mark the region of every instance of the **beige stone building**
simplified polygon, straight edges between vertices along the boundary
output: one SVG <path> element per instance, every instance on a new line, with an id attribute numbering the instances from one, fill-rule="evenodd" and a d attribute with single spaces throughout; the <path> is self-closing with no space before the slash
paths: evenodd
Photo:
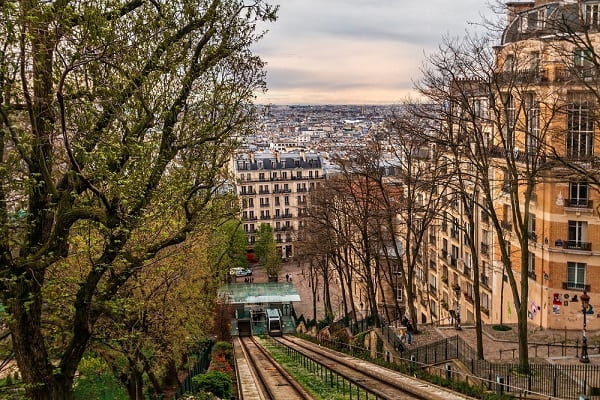
<path id="1" fill-rule="evenodd" d="M 275 241 L 283 259 L 292 259 L 295 255 L 294 243 L 298 240 L 298 233 L 303 223 L 303 218 L 306 214 L 306 210 L 309 193 L 317 187 L 324 178 L 324 174 L 321 157 L 316 153 L 299 150 L 292 152 L 253 152 L 238 154 L 232 161 L 232 169 L 235 175 L 236 181 L 235 191 L 242 203 L 242 217 L 244 230 L 247 235 L 250 249 L 254 244 L 256 239 L 255 235 L 261 223 L 269 224 L 273 228 Z"/>
<path id="2" fill-rule="evenodd" d="M 599 172 L 598 109 L 600 74 L 597 59 L 600 19 L 600 1 L 538 1 L 508 3 L 508 19 L 501 43 L 496 49 L 496 73 L 494 77 L 499 83 L 498 93 L 493 94 L 503 105 L 503 121 L 492 124 L 500 131 L 491 140 L 511 140 L 512 157 L 521 169 L 530 165 L 530 149 L 537 148 L 545 152 L 536 165 L 546 163 L 537 176 L 529 207 L 531 218 L 526 234 L 530 251 L 527 277 L 515 271 L 516 280 L 529 279 L 528 314 L 531 324 L 544 328 L 563 329 L 581 329 L 583 320 L 580 298 L 585 290 L 591 299 L 587 315 L 588 329 L 600 329 L 600 221 L 598 211 L 600 200 L 599 188 L 591 183 L 591 179 L 583 177 L 564 167 L 564 161 L 578 166 L 582 172 Z M 421 322 L 451 322 L 451 313 L 459 311 L 463 322 L 474 321 L 473 257 L 464 237 L 465 211 L 460 201 L 451 197 L 439 225 L 430 227 L 429 245 L 423 255 L 417 303 Z M 486 323 L 514 323 L 517 319 L 513 298 L 500 256 L 500 250 L 488 216 L 482 209 L 476 209 L 475 233 L 480 272 L 482 321 Z M 490 177 L 498 182 L 494 190 L 494 206 L 500 218 L 514 267 L 521 266 L 521 252 L 511 211 L 511 202 L 500 162 L 490 169 Z M 565 39 L 564 29 L 567 25 L 576 32 L 588 31 L 588 39 L 577 42 Z M 524 196 L 520 195 L 520 208 L 525 209 Z M 504 125 L 511 127 L 509 136 L 502 130 Z M 499 151 L 495 156 L 501 159 L 507 155 Z"/>

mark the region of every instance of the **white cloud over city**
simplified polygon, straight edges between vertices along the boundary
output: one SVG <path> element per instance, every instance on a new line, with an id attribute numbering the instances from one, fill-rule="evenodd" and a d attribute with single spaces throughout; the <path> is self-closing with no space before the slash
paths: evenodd
<path id="1" fill-rule="evenodd" d="M 470 23 L 481 21 L 481 15 L 490 13 L 487 3 L 481 0 L 432 0 L 427 2 L 399 0 L 280 0 L 279 20 L 268 26 L 269 32 L 254 49 L 267 63 L 267 80 L 269 91 L 258 96 L 259 103 L 291 104 L 342 103 L 396 103 L 412 93 L 413 82 L 419 79 L 421 65 L 425 54 L 434 52 L 444 35 L 456 36 L 464 34 L 465 30 L 474 28 Z"/>

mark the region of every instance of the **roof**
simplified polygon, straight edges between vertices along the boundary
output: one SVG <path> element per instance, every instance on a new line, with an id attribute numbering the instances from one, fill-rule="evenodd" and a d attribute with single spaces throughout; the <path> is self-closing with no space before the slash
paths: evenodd
<path id="1" fill-rule="evenodd" d="M 299 295 L 295 287 L 292 283 L 284 282 L 270 282 L 266 283 L 249 283 L 229 284 L 224 286 L 219 289 L 219 297 L 227 295 L 231 304 L 245 304 L 268 303 L 282 303 L 297 302 L 301 300 Z"/>

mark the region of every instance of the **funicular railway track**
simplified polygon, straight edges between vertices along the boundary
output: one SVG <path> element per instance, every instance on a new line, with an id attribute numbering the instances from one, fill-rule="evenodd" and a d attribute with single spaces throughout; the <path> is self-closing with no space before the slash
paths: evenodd
<path id="1" fill-rule="evenodd" d="M 373 398 L 394 400 L 399 399 L 456 400 L 466 398 L 466 397 L 426 383 L 413 378 L 340 353 L 333 352 L 313 343 L 294 337 L 284 337 L 273 339 L 280 344 L 296 351 L 324 366 L 356 385 L 371 393 Z"/>
<path id="2" fill-rule="evenodd" d="M 312 397 L 273 359 L 263 347 L 259 345 L 253 337 L 240 337 L 239 341 L 245 356 L 252 365 L 255 377 L 256 377 L 261 399 L 270 400 L 276 400 L 280 399 L 291 400 L 312 400 Z"/>

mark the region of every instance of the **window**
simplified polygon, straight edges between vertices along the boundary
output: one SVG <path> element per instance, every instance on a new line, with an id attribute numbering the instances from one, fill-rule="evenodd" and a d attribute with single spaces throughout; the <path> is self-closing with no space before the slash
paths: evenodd
<path id="1" fill-rule="evenodd" d="M 593 59 L 592 51 L 587 49 L 578 49 L 573 52 L 573 63 L 575 67 L 582 68 L 586 68 L 594 66 L 592 61 Z"/>
<path id="2" fill-rule="evenodd" d="M 581 248 L 587 240 L 587 222 L 583 221 L 568 221 L 568 241 L 567 246 L 570 248 Z"/>
<path id="3" fill-rule="evenodd" d="M 573 207 L 587 207 L 588 203 L 588 182 L 570 182 L 570 192 L 569 205 Z"/>
<path id="4" fill-rule="evenodd" d="M 490 297 L 487 293 L 483 292 L 480 295 L 480 302 L 482 310 L 485 313 L 489 313 L 490 305 Z"/>
<path id="5" fill-rule="evenodd" d="M 285 196 L 284 199 L 284 205 L 289 206 L 289 196 Z"/>
<path id="6" fill-rule="evenodd" d="M 598 26 L 600 23 L 600 4 L 596 3 L 592 3 L 590 4 L 586 4 L 585 7 L 585 23 L 590 26 Z"/>
<path id="7" fill-rule="evenodd" d="M 574 159 L 586 158 L 592 156 L 593 152 L 594 114 L 595 110 L 591 99 L 584 95 L 580 94 L 570 96 L 568 108 L 567 124 L 567 135 L 566 152 L 567 157 Z"/>
<path id="8" fill-rule="evenodd" d="M 487 99 L 483 98 L 478 98 L 480 99 L 473 99 L 472 102 L 472 106 L 473 112 L 475 117 L 479 119 L 487 119 L 489 115 L 488 114 L 488 104 Z"/>
<path id="9" fill-rule="evenodd" d="M 299 179 L 303 178 L 302 177 L 302 171 L 297 171 L 296 173 L 296 177 Z"/>
<path id="10" fill-rule="evenodd" d="M 260 181 L 264 181 L 265 179 L 265 174 L 263 173 L 259 173 L 259 179 Z"/>
<path id="11" fill-rule="evenodd" d="M 540 140 L 540 114 L 539 103 L 533 94 L 525 94 L 526 120 L 527 123 L 526 128 L 526 150 L 528 154 L 537 154 Z"/>
<path id="12" fill-rule="evenodd" d="M 451 265 L 455 267 L 457 266 L 457 261 L 459 254 L 459 250 L 457 246 L 453 245 L 452 246 L 451 261 Z"/>
<path id="13" fill-rule="evenodd" d="M 504 71 L 512 71 L 514 67 L 514 56 L 511 54 L 510 54 L 506 56 L 505 61 L 503 67 Z"/>
<path id="14" fill-rule="evenodd" d="M 581 290 L 585 289 L 585 283 L 586 263 L 568 262 L 567 265 L 567 276 L 566 289 L 577 289 Z"/>
<path id="15" fill-rule="evenodd" d="M 248 198 L 248 207 L 254 207 L 254 199 L 252 198 Z"/>
<path id="16" fill-rule="evenodd" d="M 510 94 L 504 96 L 505 119 L 506 119 L 504 126 L 503 125 L 502 137 L 504 148 L 511 151 L 514 147 L 514 131 L 516 119 L 516 111 L 514 97 Z"/>
<path id="17" fill-rule="evenodd" d="M 529 237 L 530 239 L 535 241 L 537 239 L 536 228 L 536 215 L 534 214 L 530 214 L 529 225 L 528 229 Z"/>
<path id="18" fill-rule="evenodd" d="M 535 280 L 536 279 L 535 266 L 535 254 L 531 252 L 530 252 L 528 256 L 528 276 L 533 279 Z"/>

